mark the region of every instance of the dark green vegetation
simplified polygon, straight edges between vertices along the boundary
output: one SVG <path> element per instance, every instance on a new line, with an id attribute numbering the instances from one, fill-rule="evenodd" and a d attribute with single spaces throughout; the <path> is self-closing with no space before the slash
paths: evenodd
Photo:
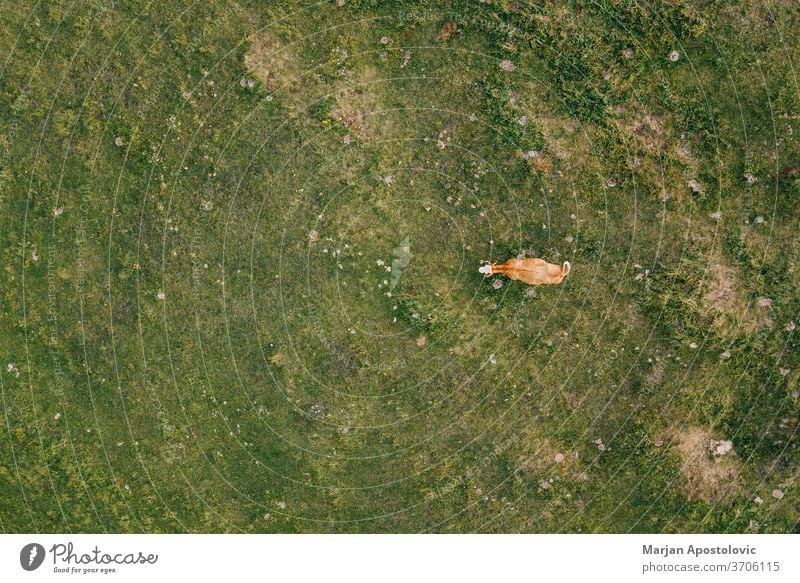
<path id="1" fill-rule="evenodd" d="M 799 14 L 794 2 L 585 1 L 563 2 L 319 2 L 1 2 L 0 7 L 0 359 L 0 531 L 459 532 L 794 531 L 798 527 L 798 375 L 800 173 Z M 476 272 L 481 260 L 504 260 L 520 252 L 574 264 L 563 285 L 535 290 L 507 281 L 497 290 Z"/>

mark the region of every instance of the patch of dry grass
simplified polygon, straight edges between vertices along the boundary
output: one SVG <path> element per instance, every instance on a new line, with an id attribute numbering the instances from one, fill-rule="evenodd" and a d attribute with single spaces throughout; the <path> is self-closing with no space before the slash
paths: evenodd
<path id="1" fill-rule="evenodd" d="M 295 89 L 299 83 L 303 69 L 297 55 L 297 51 L 267 31 L 262 31 L 251 36 L 251 45 L 244 58 L 245 65 L 257 78 L 263 82 L 267 91 L 272 92 L 282 87 L 287 91 Z"/>
<path id="2" fill-rule="evenodd" d="M 688 500 L 700 500 L 711 503 L 729 501 L 739 493 L 740 462 L 733 452 L 722 455 L 712 454 L 714 437 L 710 431 L 696 426 L 682 431 L 676 435 L 676 446 L 681 459 L 680 470 L 684 480 L 684 494 Z"/>
<path id="3" fill-rule="evenodd" d="M 710 315 L 714 317 L 714 325 L 720 332 L 735 334 L 737 326 L 747 333 L 757 332 L 772 325 L 772 321 L 768 308 L 754 303 L 748 305 L 745 294 L 739 281 L 738 271 L 727 263 L 721 255 L 717 253 L 711 256 L 708 262 L 708 270 L 701 312 L 705 315 Z"/>
<path id="4" fill-rule="evenodd" d="M 369 81 L 376 78 L 375 72 L 368 70 L 360 73 L 361 84 L 356 87 L 347 86 L 343 83 L 338 84 L 335 96 L 336 104 L 331 113 L 332 117 L 356 137 L 363 140 L 370 139 L 374 134 L 374 116 L 369 115 L 376 109 L 377 101 Z"/>

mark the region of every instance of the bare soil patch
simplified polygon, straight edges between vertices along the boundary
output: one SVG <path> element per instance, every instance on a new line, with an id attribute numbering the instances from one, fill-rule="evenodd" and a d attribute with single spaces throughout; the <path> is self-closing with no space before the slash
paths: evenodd
<path id="1" fill-rule="evenodd" d="M 677 448 L 681 459 L 680 470 L 684 478 L 684 493 L 688 500 L 702 500 L 708 502 L 722 502 L 731 500 L 739 491 L 740 463 L 733 450 L 721 456 L 715 454 L 714 446 L 718 443 L 710 431 L 697 427 L 691 427 L 676 435 Z"/>
<path id="2" fill-rule="evenodd" d="M 253 74 L 263 82 L 267 90 L 271 92 L 283 87 L 289 90 L 300 81 L 302 70 L 296 51 L 282 41 L 264 32 L 252 36 L 250 50 L 245 54 L 244 63 Z"/>

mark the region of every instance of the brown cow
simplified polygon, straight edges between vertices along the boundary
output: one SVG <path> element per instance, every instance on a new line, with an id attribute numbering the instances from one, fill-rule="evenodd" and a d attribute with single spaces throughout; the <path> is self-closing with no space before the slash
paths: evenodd
<path id="1" fill-rule="evenodd" d="M 486 277 L 496 274 L 502 274 L 513 280 L 519 280 L 530 285 L 553 284 L 561 283 L 571 270 L 571 264 L 566 261 L 562 265 L 552 264 L 538 258 L 526 258 L 524 259 L 509 259 L 505 263 L 498 265 L 494 262 L 480 267 L 478 271 Z"/>

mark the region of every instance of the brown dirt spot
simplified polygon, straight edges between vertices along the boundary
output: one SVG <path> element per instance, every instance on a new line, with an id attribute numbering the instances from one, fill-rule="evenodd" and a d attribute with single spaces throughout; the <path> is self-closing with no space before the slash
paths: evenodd
<path id="1" fill-rule="evenodd" d="M 649 373 L 645 377 L 644 381 L 645 385 L 651 388 L 658 387 L 664 380 L 666 370 L 666 366 L 661 359 L 657 359 L 654 363 Z"/>
<path id="2" fill-rule="evenodd" d="M 530 477 L 534 476 L 538 479 L 546 479 L 556 474 L 560 475 L 562 479 L 574 480 L 581 471 L 581 467 L 574 452 L 553 442 L 548 438 L 537 434 L 535 430 L 529 429 L 516 438 L 496 444 L 495 455 L 508 455 L 515 467 L 524 472 Z"/>
<path id="3" fill-rule="evenodd" d="M 373 86 L 363 83 L 375 78 L 374 71 L 365 71 L 359 78 L 362 86 L 356 87 L 351 87 L 341 83 L 335 95 L 336 103 L 330 115 L 339 123 L 350 131 L 355 136 L 362 139 L 373 137 L 374 127 L 369 114 L 377 109 L 375 97 L 371 90 Z"/>
<path id="4" fill-rule="evenodd" d="M 551 160 L 547 157 L 542 155 L 538 155 L 528 159 L 528 163 L 529 169 L 533 172 L 537 172 L 543 174 L 549 174 L 552 169 L 552 164 Z"/>
<path id="5" fill-rule="evenodd" d="M 721 254 L 715 254 L 709 259 L 706 289 L 703 298 L 702 314 L 714 316 L 714 324 L 717 329 L 728 329 L 732 333 L 752 333 L 768 327 L 773 324 L 768 308 L 758 306 L 755 302 L 748 307 L 737 276 L 737 270 L 727 264 Z"/>
<path id="6" fill-rule="evenodd" d="M 705 298 L 705 304 L 707 308 L 717 312 L 728 312 L 734 309 L 739 302 L 740 295 L 735 278 L 735 270 L 729 266 L 720 258 L 716 258 L 709 263 L 710 281 L 709 288 Z"/>
<path id="7" fill-rule="evenodd" d="M 342 343 L 336 342 L 330 342 L 330 349 L 333 357 L 334 371 L 340 375 L 352 373 L 358 368 L 358 358 L 355 352 Z"/>
<path id="8" fill-rule="evenodd" d="M 642 146 L 649 152 L 655 152 L 662 151 L 668 148 L 670 140 L 669 132 L 666 131 L 664 122 L 655 115 L 648 112 L 637 113 L 632 116 L 620 108 L 617 113 L 621 115 L 620 126 L 638 139 Z"/>
<path id="9" fill-rule="evenodd" d="M 785 168 L 780 172 L 779 176 L 784 179 L 794 179 L 800 177 L 800 166 L 791 166 Z"/>
<path id="10" fill-rule="evenodd" d="M 452 21 L 448 21 L 441 27 L 436 36 L 435 39 L 436 42 L 445 42 L 449 40 L 457 31 L 457 27 L 456 23 Z"/>
<path id="11" fill-rule="evenodd" d="M 271 92 L 282 86 L 289 88 L 300 81 L 300 74 L 302 70 L 294 52 L 281 41 L 265 33 L 261 32 L 251 38 L 250 50 L 245 54 L 244 61 L 249 70 L 265 84 L 266 89 Z"/>
<path id="12" fill-rule="evenodd" d="M 327 94 L 332 93 L 336 102 L 330 115 L 356 138 L 369 138 L 374 134 L 368 115 L 376 109 L 376 101 L 370 83 L 378 78 L 375 71 L 369 68 L 358 72 L 357 77 L 359 86 L 351 86 L 342 81 L 336 82 L 332 88 L 320 81 L 318 76 L 310 72 L 303 73 L 304 69 L 296 53 L 290 45 L 278 38 L 263 31 L 251 37 L 251 46 L 244 59 L 245 64 L 256 77 L 263 82 L 268 92 L 279 91 L 290 96 L 283 104 L 294 115 L 302 112 L 312 95 Z M 293 97 L 302 92 L 306 98 L 301 99 Z"/>
<path id="13" fill-rule="evenodd" d="M 662 133 L 662 127 L 657 118 L 650 114 L 646 114 L 636 122 L 636 124 L 633 129 L 633 133 L 643 139 L 646 143 L 654 145 L 660 145 L 658 138 Z"/>
<path id="14" fill-rule="evenodd" d="M 548 116 L 537 104 L 535 118 L 541 129 L 548 149 L 559 159 L 565 161 L 577 160 L 582 155 L 588 152 L 585 138 L 579 133 L 580 126 L 578 122 L 572 119 Z"/>
<path id="15" fill-rule="evenodd" d="M 547 470 L 552 464 L 555 456 L 559 451 L 547 438 L 537 438 L 531 439 L 531 435 L 524 442 L 516 447 L 516 463 L 519 468 L 526 471 L 532 471 L 537 472 Z"/>
<path id="16" fill-rule="evenodd" d="M 367 122 L 367 115 L 371 110 L 371 98 L 361 89 L 344 89 L 338 94 L 337 105 L 331 112 L 331 116 L 354 135 L 362 139 L 368 137 L 372 134 L 370 126 Z"/>
<path id="17" fill-rule="evenodd" d="M 677 449 L 681 459 L 680 470 L 685 480 L 684 493 L 688 500 L 702 500 L 706 502 L 722 502 L 729 501 L 739 493 L 740 462 L 733 452 L 720 456 L 713 455 L 711 445 L 715 440 L 711 432 L 699 427 L 690 427 L 676 436 Z"/>

